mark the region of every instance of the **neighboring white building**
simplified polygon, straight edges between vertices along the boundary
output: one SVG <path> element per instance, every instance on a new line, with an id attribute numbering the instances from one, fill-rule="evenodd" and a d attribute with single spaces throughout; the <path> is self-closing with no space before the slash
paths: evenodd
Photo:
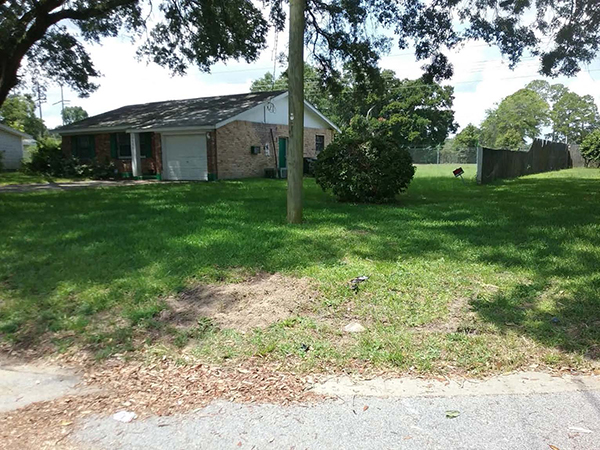
<path id="1" fill-rule="evenodd" d="M 3 162 L 4 169 L 13 170 L 20 168 L 22 160 L 27 157 L 26 142 L 32 141 L 33 137 L 29 135 L 2 124 L 0 124 L 0 150 L 3 154 L 2 162 Z"/>

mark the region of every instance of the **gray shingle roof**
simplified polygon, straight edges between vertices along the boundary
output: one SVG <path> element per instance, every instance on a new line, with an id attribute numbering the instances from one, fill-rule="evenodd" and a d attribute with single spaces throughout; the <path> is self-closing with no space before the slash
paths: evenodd
<path id="1" fill-rule="evenodd" d="M 128 129 L 132 128 L 139 129 L 150 128 L 212 126 L 275 97 L 286 91 L 271 91 L 269 92 L 261 92 L 180 100 L 174 100 L 126 106 L 91 117 L 56 129 L 58 133 L 82 130 L 113 128 Z"/>

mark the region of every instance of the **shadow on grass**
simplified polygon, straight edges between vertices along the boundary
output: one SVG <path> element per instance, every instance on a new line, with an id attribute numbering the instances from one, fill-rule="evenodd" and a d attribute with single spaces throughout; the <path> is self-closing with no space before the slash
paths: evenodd
<path id="1" fill-rule="evenodd" d="M 128 321 L 125 325 L 112 318 L 116 331 L 150 320 L 161 308 L 161 297 L 184 288 L 191 279 L 217 280 L 260 271 L 302 272 L 316 266 L 334 266 L 347 257 L 367 259 L 382 264 L 392 264 L 400 260 L 444 258 L 459 265 L 466 261 L 527 273 L 530 282 L 499 290 L 492 298 L 474 298 L 471 305 L 481 318 L 502 329 L 515 329 L 544 345 L 569 351 L 584 352 L 597 359 L 600 336 L 600 245 L 598 241 L 600 218 L 600 179 L 555 176 L 550 178 L 530 177 L 483 187 L 453 179 L 424 176 L 416 179 L 396 205 L 364 205 L 338 204 L 307 179 L 305 193 L 305 225 L 292 227 L 285 224 L 285 183 L 275 180 L 153 185 L 56 193 L 14 194 L 0 196 L 2 235 L 0 239 L 0 332 L 25 344 L 35 342 L 35 337 L 46 331 L 84 331 L 92 316 L 106 310 L 116 310 Z M 99 331 L 87 338 L 101 345 L 107 338 Z M 560 286 L 550 302 L 543 296 L 555 286 Z"/>

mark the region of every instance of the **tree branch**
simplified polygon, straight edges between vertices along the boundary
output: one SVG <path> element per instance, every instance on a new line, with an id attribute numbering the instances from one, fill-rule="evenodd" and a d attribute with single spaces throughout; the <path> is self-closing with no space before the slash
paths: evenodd
<path id="1" fill-rule="evenodd" d="M 83 20 L 98 17 L 108 13 L 118 7 L 136 3 L 139 0 L 110 0 L 101 2 L 96 6 L 88 8 L 74 9 L 67 8 L 53 13 L 48 16 L 50 20 L 54 24 L 66 19 L 77 20 Z"/>

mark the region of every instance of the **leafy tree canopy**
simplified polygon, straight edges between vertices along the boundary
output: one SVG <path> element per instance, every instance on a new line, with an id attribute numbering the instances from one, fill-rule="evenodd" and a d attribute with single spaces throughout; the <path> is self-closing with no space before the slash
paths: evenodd
<path id="1" fill-rule="evenodd" d="M 581 96 L 571 91 L 562 84 L 551 84 L 544 80 L 535 80 L 526 85 L 526 89 L 534 92 L 547 103 L 546 111 L 547 116 L 544 122 L 551 126 L 551 132 L 546 134 L 546 138 L 559 142 L 580 143 L 594 129 L 600 125 L 600 116 L 593 97 L 589 95 Z M 516 133 L 510 132 L 513 137 L 519 135 L 524 136 L 522 126 L 515 123 Z M 489 120 L 486 124 L 486 137 L 488 137 L 494 125 Z M 505 138 L 511 145 L 515 145 L 511 139 Z"/>
<path id="2" fill-rule="evenodd" d="M 341 67 L 351 70 L 358 84 L 378 76 L 376 66 L 379 55 L 389 49 L 393 41 L 389 36 L 393 33 L 397 44 L 402 50 L 414 44 L 416 59 L 425 61 L 427 81 L 452 76 L 452 69 L 443 51 L 469 40 L 482 40 L 499 48 L 513 66 L 528 52 L 540 58 L 540 73 L 552 76 L 560 74 L 574 75 L 582 62 L 591 62 L 600 47 L 600 11 L 596 0 L 456 0 L 401 0 L 394 2 L 375 0 L 306 0 L 306 22 L 305 43 L 322 79 L 334 85 L 339 80 Z M 67 85 L 86 96 L 97 87 L 94 80 L 100 75 L 83 44 L 124 32 L 140 41 L 139 55 L 168 68 L 175 74 L 184 73 L 190 64 L 207 72 L 214 63 L 232 58 L 254 61 L 264 47 L 270 26 L 282 32 L 286 21 L 285 0 L 265 0 L 263 11 L 253 0 L 108 0 L 100 2 L 89 0 L 1 0 L 0 9 L 0 105 L 24 75 L 22 68 L 39 71 L 40 75 Z M 158 11 L 156 22 L 148 23 L 150 8 Z"/>
<path id="3" fill-rule="evenodd" d="M 581 154 L 584 159 L 587 167 L 591 163 L 600 164 L 600 128 L 590 133 L 583 141 L 580 147 Z"/>
<path id="4" fill-rule="evenodd" d="M 38 138 L 45 134 L 47 130 L 42 121 L 35 115 L 35 103 L 30 95 L 10 95 L 0 108 L 0 122 L 20 131 L 24 132 Z"/>
<path id="5" fill-rule="evenodd" d="M 399 142 L 406 146 L 436 146 L 442 144 L 449 134 L 457 130 L 457 125 L 454 121 L 453 100 L 453 88 L 449 86 L 441 86 L 436 83 L 426 83 L 421 79 L 416 80 L 401 80 L 386 97 L 386 103 L 379 114 L 380 119 L 390 130 L 391 135 Z"/>
<path id="6" fill-rule="evenodd" d="M 600 117 L 597 106 L 592 96 L 588 95 L 580 96 L 561 84 L 551 84 L 543 80 L 535 80 L 527 85 L 528 88 L 538 93 L 546 100 L 550 107 L 549 116 L 552 126 L 552 132 L 546 136 L 555 141 L 573 143 L 581 143 L 586 136 L 594 129 L 600 125 Z"/>
<path id="7" fill-rule="evenodd" d="M 453 147 L 458 150 L 462 149 L 471 148 L 475 148 L 479 145 L 479 141 L 481 132 L 479 128 L 472 124 L 469 124 L 458 133 L 453 140 Z"/>
<path id="8" fill-rule="evenodd" d="M 258 79 L 254 80 L 251 84 L 250 88 L 250 92 L 263 92 L 268 91 L 287 90 L 288 86 L 288 81 L 287 76 L 280 75 L 277 79 L 271 72 L 267 72 L 264 76 Z"/>
<path id="9" fill-rule="evenodd" d="M 473 124 L 469 124 L 460 131 L 451 141 L 448 149 L 446 148 L 441 151 L 444 153 L 451 154 L 457 162 L 470 162 L 476 160 L 476 150 L 479 145 L 481 130 Z"/>
<path id="10" fill-rule="evenodd" d="M 359 84 L 351 71 L 345 71 L 339 85 L 339 89 L 324 84 L 313 66 L 305 65 L 305 98 L 340 127 L 347 127 L 354 116 L 367 116 L 380 118 L 388 129 L 403 145 L 416 146 L 435 146 L 443 142 L 448 135 L 456 130 L 453 108 L 453 87 L 444 87 L 434 82 L 427 82 L 423 79 L 413 80 L 401 80 L 395 77 L 394 71 L 386 70 L 379 72 L 375 80 L 366 80 Z M 279 89 L 287 89 L 287 70 L 275 80 L 271 73 L 254 81 L 251 86 L 252 91 Z"/>
<path id="11" fill-rule="evenodd" d="M 553 140 L 570 143 L 581 143 L 587 135 L 600 125 L 600 117 L 594 99 L 591 95 L 580 96 L 573 92 L 565 92 L 554 104 L 550 113 L 550 117 L 553 125 L 553 131 L 551 136 Z"/>
<path id="12" fill-rule="evenodd" d="M 63 124 L 67 125 L 84 119 L 88 117 L 88 113 L 81 107 L 77 106 L 71 107 L 65 107 L 62 111 L 61 115 L 62 115 Z"/>
<path id="13" fill-rule="evenodd" d="M 486 112 L 486 117 L 481 126 L 481 146 L 517 150 L 523 147 L 528 139 L 532 139 L 539 136 L 543 126 L 547 124 L 549 107 L 545 99 L 536 92 L 530 89 L 524 88 L 503 99 L 497 107 Z"/>
<path id="14" fill-rule="evenodd" d="M 329 91 L 322 81 L 316 69 L 308 64 L 304 64 L 304 89 L 305 99 L 316 107 L 324 114 L 334 120 L 332 106 Z M 286 69 L 280 76 L 275 78 L 272 73 L 268 72 L 262 77 L 252 82 L 250 89 L 251 92 L 256 92 L 278 90 L 288 90 L 288 72 Z"/>

